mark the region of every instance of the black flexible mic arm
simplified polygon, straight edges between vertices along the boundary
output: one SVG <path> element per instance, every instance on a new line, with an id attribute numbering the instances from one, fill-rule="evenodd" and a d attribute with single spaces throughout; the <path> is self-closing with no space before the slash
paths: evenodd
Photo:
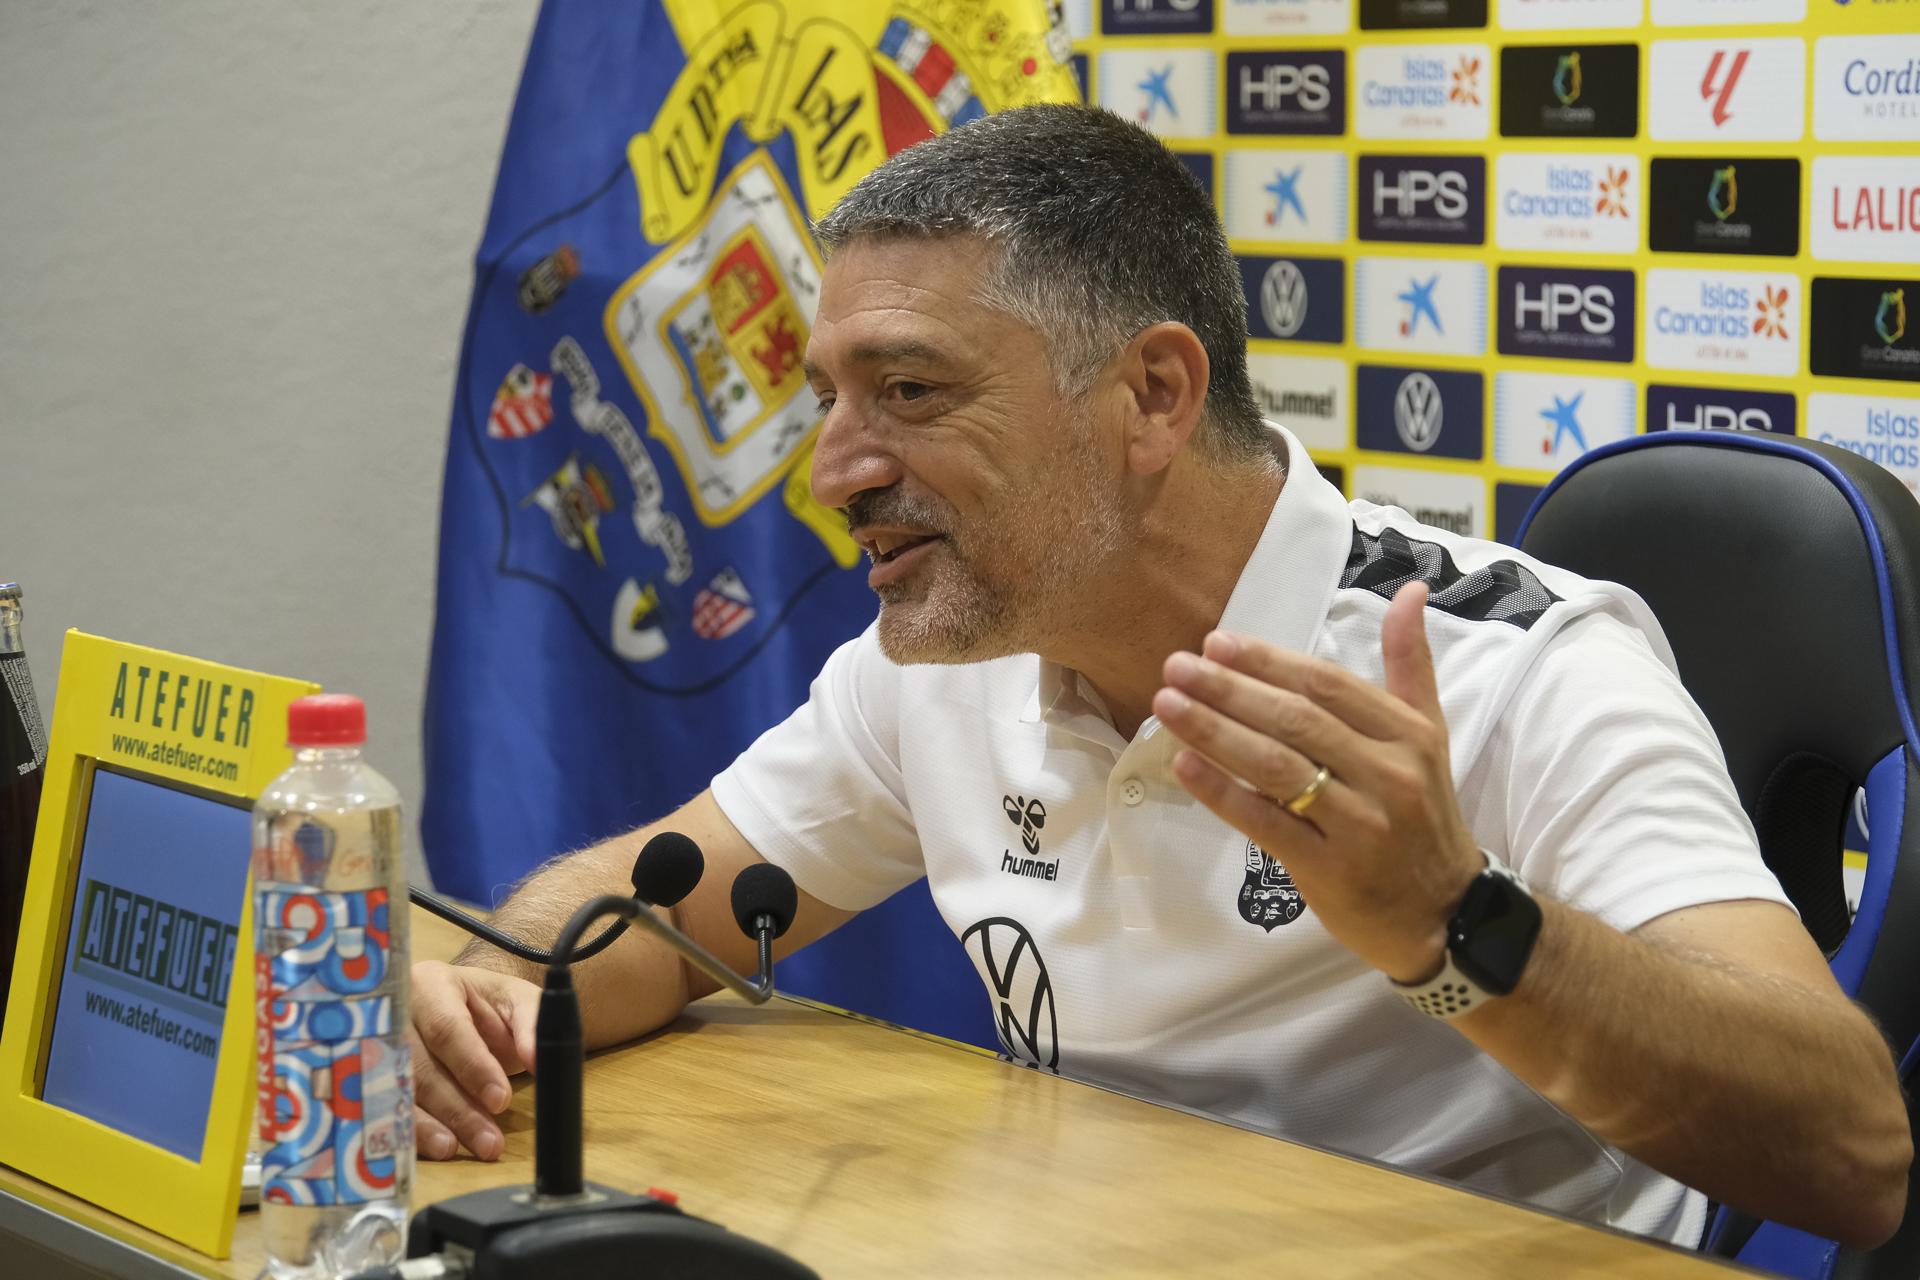
<path id="1" fill-rule="evenodd" d="M 467 913 L 444 898 L 417 886 L 409 885 L 409 897 L 413 903 L 469 933 L 480 940 L 521 959 L 536 964 L 551 964 L 558 958 L 569 964 L 582 962 L 600 953 L 627 930 L 627 920 L 618 919 L 590 942 L 569 953 L 557 948 L 551 951 L 530 946 Z"/>

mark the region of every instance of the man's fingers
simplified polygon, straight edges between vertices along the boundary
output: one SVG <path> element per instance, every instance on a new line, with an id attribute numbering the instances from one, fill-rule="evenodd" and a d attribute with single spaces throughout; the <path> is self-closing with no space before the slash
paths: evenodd
<path id="1" fill-rule="evenodd" d="M 1176 778 L 1187 790 L 1223 820 L 1255 841 L 1264 851 L 1291 866 L 1303 855 L 1310 859 L 1327 846 L 1319 831 L 1307 821 L 1292 815 L 1269 799 L 1248 789 L 1195 750 L 1187 749 L 1176 754 L 1172 766 Z M 1314 806 L 1325 803 L 1328 797 L 1323 793 Z"/>
<path id="2" fill-rule="evenodd" d="M 511 1092 L 505 1070 L 476 1026 L 469 1007 L 471 987 L 450 967 L 425 964 L 414 967 L 413 1024 L 428 1054 L 447 1071 L 463 1092 L 494 1112 L 502 1111 L 510 1100 Z"/>
<path id="3" fill-rule="evenodd" d="M 1163 689 L 1156 695 L 1152 708 L 1169 730 L 1226 774 L 1242 780 L 1271 801 L 1282 802 L 1300 794 L 1311 784 L 1321 763 L 1286 744 L 1236 721 L 1174 689 Z M 1328 822 L 1336 822 L 1352 794 L 1339 781 L 1329 780 L 1303 819 L 1322 832 L 1328 829 Z"/>
<path id="4" fill-rule="evenodd" d="M 1299 694 L 1183 651 L 1168 657 L 1162 674 L 1174 689 L 1255 731 L 1286 744 L 1317 765 L 1325 765 L 1351 782 L 1369 772 L 1368 765 L 1381 748 L 1378 742 L 1359 733 L 1330 712 Z"/>
<path id="5" fill-rule="evenodd" d="M 417 1063 L 415 1075 L 416 1102 L 420 1108 L 458 1139 L 460 1143 L 482 1160 L 491 1161 L 497 1159 L 503 1149 L 504 1141 L 498 1126 L 458 1086 L 451 1077 L 431 1063 Z"/>
<path id="6" fill-rule="evenodd" d="M 1254 678 L 1298 694 L 1335 715 L 1353 729 L 1369 737 L 1385 741 L 1404 739 L 1418 718 L 1403 701 L 1331 662 L 1244 635 L 1216 631 L 1205 637 L 1203 656 Z"/>
<path id="7" fill-rule="evenodd" d="M 1432 720 L 1440 720 L 1442 713 L 1425 625 L 1425 608 L 1428 597 L 1426 583 L 1415 581 L 1401 588 L 1392 599 L 1382 624 L 1382 647 L 1387 691 Z"/>
<path id="8" fill-rule="evenodd" d="M 424 1158 L 435 1160 L 449 1159 L 458 1153 L 459 1143 L 453 1132 L 424 1109 L 416 1104 L 414 1110 L 414 1127 L 417 1152 Z"/>
<path id="9" fill-rule="evenodd" d="M 509 1075 L 528 1069 L 530 1062 L 523 1057 L 511 1020 L 512 1004 L 503 994 L 481 990 L 477 984 L 469 984 L 466 989 L 467 1006 L 477 1032 L 503 1071 Z M 489 1108 L 496 1113 L 505 1106 L 492 1106 L 492 1098 L 487 1098 Z"/>

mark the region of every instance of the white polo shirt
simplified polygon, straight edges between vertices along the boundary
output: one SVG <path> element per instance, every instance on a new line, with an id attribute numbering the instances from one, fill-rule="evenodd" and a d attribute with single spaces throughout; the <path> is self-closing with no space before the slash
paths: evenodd
<path id="1" fill-rule="evenodd" d="M 1015 1060 L 1306 1143 L 1375 1159 L 1573 1216 L 1691 1245 L 1704 1225 L 1704 1198 L 1606 1146 L 1445 1023 L 1415 1011 L 1325 930 L 1282 869 L 1187 794 L 1169 770 L 1178 742 L 1152 718 L 1127 742 L 1077 674 L 1028 655 L 966 666 L 894 666 L 869 630 L 830 657 L 803 707 L 758 740 L 712 783 L 718 804 L 753 847 L 821 901 L 850 910 L 874 905 L 924 874 L 937 907 L 971 955 L 994 1002 L 1004 1049 Z M 1393 590 L 1417 574 L 1432 587 L 1427 623 L 1462 814 L 1478 842 L 1510 864 L 1532 888 L 1627 931 L 1676 908 L 1739 898 L 1787 901 L 1763 863 L 1711 729 L 1678 682 L 1659 626 L 1634 593 L 1537 563 L 1513 549 L 1420 525 L 1402 510 L 1346 501 L 1285 432 L 1290 474 L 1219 624 L 1325 658 L 1381 684 L 1380 624 Z"/>

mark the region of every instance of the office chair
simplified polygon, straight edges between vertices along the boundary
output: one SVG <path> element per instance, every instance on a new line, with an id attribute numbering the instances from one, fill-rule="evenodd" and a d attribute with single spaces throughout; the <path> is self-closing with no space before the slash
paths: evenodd
<path id="1" fill-rule="evenodd" d="M 1515 540 L 1527 553 L 1586 576 L 1620 582 L 1642 595 L 1666 631 L 1685 685 L 1717 731 L 1740 801 L 1756 827 L 1761 851 L 1845 990 L 1877 1018 L 1899 1055 L 1910 1123 L 1920 1132 L 1914 1093 L 1920 1077 L 1920 847 L 1920 822 L 1904 823 L 1907 808 L 1920 808 L 1920 734 L 1906 672 L 1920 672 L 1920 502 L 1882 467 L 1834 446 L 1764 433 L 1669 430 L 1602 447 L 1570 464 L 1536 500 Z M 1710 1230 L 1706 1251 L 1809 1280 L 1863 1280 L 1920 1275 L 1920 1178 L 1909 1170 L 1907 1217 L 1892 1241 L 1868 1253 L 1722 1209 Z M 1842 886 L 1842 842 L 1852 796 L 1865 788 L 1869 859 L 1861 901 L 1850 926 Z"/>

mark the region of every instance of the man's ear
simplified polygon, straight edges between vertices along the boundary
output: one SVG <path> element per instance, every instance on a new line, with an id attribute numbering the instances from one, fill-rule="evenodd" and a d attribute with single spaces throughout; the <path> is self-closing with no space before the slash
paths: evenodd
<path id="1" fill-rule="evenodd" d="M 1125 442 L 1129 471 L 1139 475 L 1156 474 L 1169 465 L 1198 427 L 1206 399 L 1210 367 L 1206 350 L 1195 333 L 1184 324 L 1170 321 L 1152 325 L 1135 335 L 1120 355 L 1120 376 L 1130 400 Z"/>

